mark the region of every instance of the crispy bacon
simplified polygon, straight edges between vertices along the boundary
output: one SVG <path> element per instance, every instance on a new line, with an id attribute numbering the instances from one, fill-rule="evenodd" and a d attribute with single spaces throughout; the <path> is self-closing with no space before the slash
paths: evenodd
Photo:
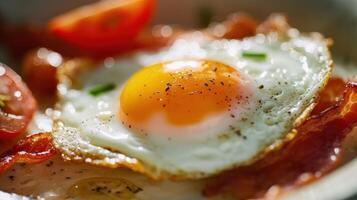
<path id="1" fill-rule="evenodd" d="M 338 103 L 318 114 L 312 116 L 297 128 L 298 134 L 294 140 L 286 144 L 278 151 L 272 152 L 262 159 L 251 165 L 234 169 L 226 172 L 215 178 L 213 182 L 204 189 L 203 194 L 206 196 L 213 196 L 222 193 L 230 193 L 237 199 L 262 198 L 276 197 L 286 191 L 306 184 L 318 178 L 334 169 L 339 165 L 341 158 L 339 155 L 341 144 L 345 137 L 357 123 L 357 83 L 348 83 L 342 99 Z M 325 99 L 331 94 L 326 91 L 322 96 L 324 105 L 334 102 L 334 98 Z M 331 92 L 331 88 L 335 85 L 331 84 L 327 89 Z M 335 91 L 334 96 L 338 97 L 339 93 Z M 318 108 L 321 112 L 322 107 Z"/>
<path id="2" fill-rule="evenodd" d="M 341 78 L 333 77 L 328 82 L 326 86 L 320 93 L 320 97 L 318 103 L 311 114 L 314 115 L 318 114 L 322 112 L 330 107 L 335 105 L 343 96 L 343 90 L 344 92 L 346 86 L 346 82 L 342 79 Z"/>
<path id="3" fill-rule="evenodd" d="M 39 133 L 37 134 L 31 135 L 21 140 L 11 149 L 0 156 L 0 173 L 10 168 L 13 164 L 18 163 L 36 163 L 44 161 L 53 156 L 57 153 L 56 150 L 52 144 L 52 136 L 48 133 Z"/>

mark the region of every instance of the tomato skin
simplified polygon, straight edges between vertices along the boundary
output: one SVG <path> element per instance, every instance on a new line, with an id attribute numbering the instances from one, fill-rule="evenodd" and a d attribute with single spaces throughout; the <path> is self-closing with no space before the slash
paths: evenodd
<path id="1" fill-rule="evenodd" d="M 16 73 L 8 67 L 0 64 L 0 93 L 3 97 L 7 97 L 5 101 L 3 101 L 4 105 L 0 109 L 0 140 L 5 139 L 9 139 L 14 138 L 23 133 L 24 133 L 34 114 L 37 109 L 37 104 L 31 92 Z"/>
<path id="2" fill-rule="evenodd" d="M 148 21 L 153 13 L 155 2 L 155 0 L 105 0 L 90 5 L 84 6 L 54 18 L 49 23 L 49 31 L 59 38 L 82 49 L 83 51 L 101 53 L 101 54 L 116 51 L 121 51 L 135 48 L 135 39 Z"/>

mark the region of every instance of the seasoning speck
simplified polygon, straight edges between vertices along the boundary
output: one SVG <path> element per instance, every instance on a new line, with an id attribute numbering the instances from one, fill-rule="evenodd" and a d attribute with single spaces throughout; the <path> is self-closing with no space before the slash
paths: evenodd
<path id="1" fill-rule="evenodd" d="M 53 165 L 53 161 L 51 161 L 47 163 L 46 166 L 49 167 Z"/>
<path id="2" fill-rule="evenodd" d="M 15 177 L 16 176 L 11 175 L 7 177 L 12 181 L 14 181 Z"/>

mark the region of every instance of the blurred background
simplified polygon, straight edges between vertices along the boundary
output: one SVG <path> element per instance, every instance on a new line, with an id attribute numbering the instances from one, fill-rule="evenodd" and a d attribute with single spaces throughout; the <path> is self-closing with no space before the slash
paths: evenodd
<path id="1" fill-rule="evenodd" d="M 352 60 L 357 61 L 357 40 L 354 39 L 357 35 L 357 0 L 158 0 L 157 11 L 153 23 L 158 24 L 178 24 L 189 27 L 195 27 L 204 25 L 211 21 L 220 21 L 228 16 L 228 14 L 239 11 L 247 12 L 258 19 L 263 19 L 274 12 L 285 13 L 288 17 L 291 24 L 303 31 L 317 31 L 321 32 L 325 35 L 334 39 L 334 55 L 346 60 Z M 93 2 L 96 0 L 25 0 L 0 0 L 0 17 L 7 22 L 18 24 L 28 23 L 33 24 L 45 24 L 49 18 L 77 6 L 86 3 Z"/>

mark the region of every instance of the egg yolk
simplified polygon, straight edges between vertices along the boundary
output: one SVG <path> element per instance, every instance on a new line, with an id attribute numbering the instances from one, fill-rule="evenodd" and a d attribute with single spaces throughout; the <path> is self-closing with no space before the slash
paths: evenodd
<path id="1" fill-rule="evenodd" d="M 237 106 L 242 98 L 242 91 L 240 74 L 234 68 L 220 62 L 205 60 L 187 60 L 185 61 L 173 61 L 154 64 L 143 68 L 133 75 L 127 82 L 124 87 L 120 96 L 120 117 L 123 123 L 130 128 L 147 120 L 155 113 L 163 113 L 166 118 L 167 123 L 178 126 L 189 125 L 199 122 L 210 115 L 226 111 L 230 111 Z M 232 113 L 230 117 L 236 117 Z"/>

